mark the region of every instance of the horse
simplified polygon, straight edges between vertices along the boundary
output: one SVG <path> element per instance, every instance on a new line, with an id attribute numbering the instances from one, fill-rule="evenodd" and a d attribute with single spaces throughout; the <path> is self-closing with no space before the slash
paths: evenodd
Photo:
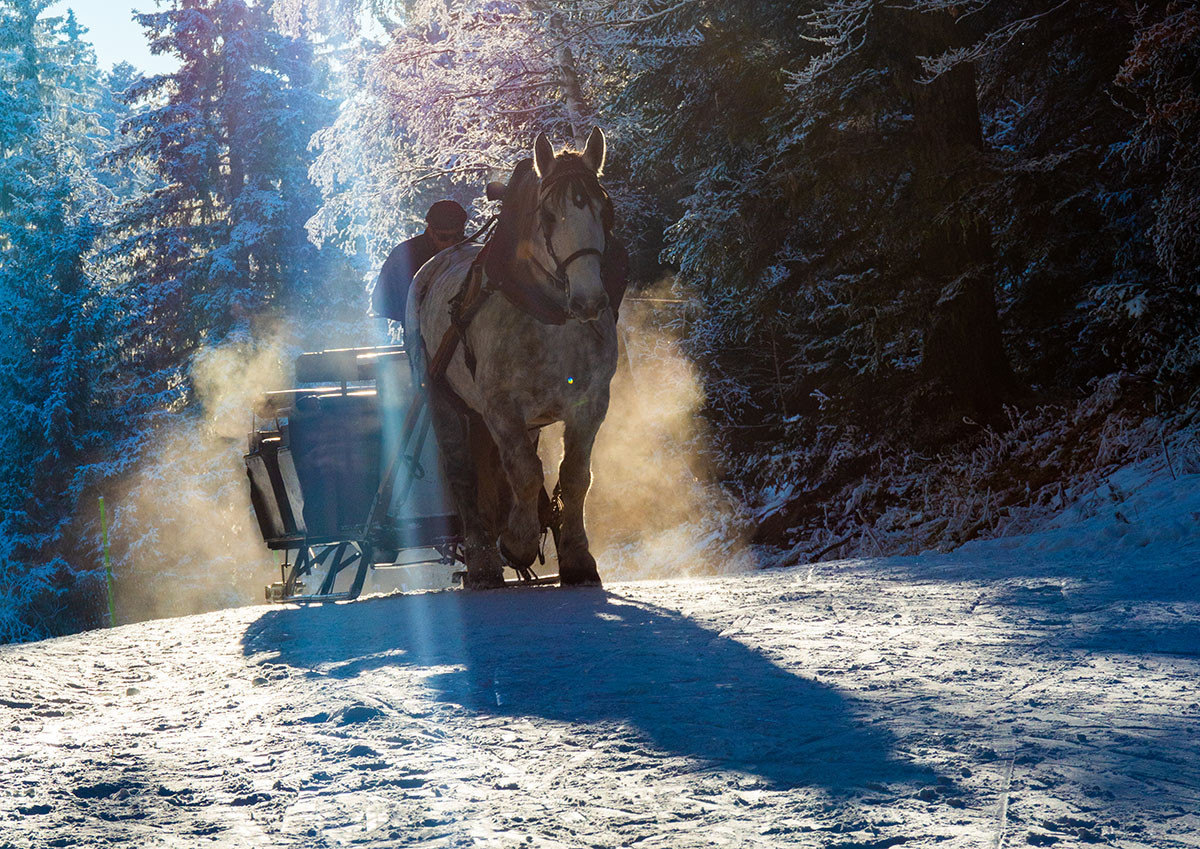
<path id="1" fill-rule="evenodd" d="M 559 470 L 562 521 L 556 541 L 561 585 L 600 585 L 600 578 L 585 529 L 584 504 L 591 481 L 591 452 L 609 405 L 610 385 L 618 360 L 616 317 L 620 294 L 605 286 L 605 265 L 612 253 L 613 205 L 600 182 L 606 155 L 605 134 L 595 127 L 581 152 L 566 150 L 557 153 L 544 133 L 537 135 L 531 157 L 517 166 L 505 191 L 496 230 L 486 247 L 469 241 L 439 253 L 419 270 L 409 293 L 408 315 L 426 372 L 431 418 L 450 495 L 461 519 L 467 588 L 484 589 L 503 585 L 506 564 L 523 574 L 539 554 L 546 505 L 542 464 L 536 449 L 541 427 L 563 422 L 563 457 Z M 499 508 L 489 511 L 480 494 L 492 486 L 499 489 Z M 437 351 L 454 352 L 439 363 L 435 375 L 430 355 Z M 470 274 L 476 274 L 476 287 L 468 293 Z"/>

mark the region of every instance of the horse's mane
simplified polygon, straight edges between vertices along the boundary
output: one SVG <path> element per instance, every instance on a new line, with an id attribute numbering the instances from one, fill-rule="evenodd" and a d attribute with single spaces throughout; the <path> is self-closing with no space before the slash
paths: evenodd
<path id="1" fill-rule="evenodd" d="M 612 203 L 599 182 L 593 169 L 585 164 L 581 155 L 573 152 L 564 152 L 557 155 L 549 171 L 539 183 L 532 159 L 521 160 L 515 167 L 505 192 L 502 210 L 489 245 L 485 269 L 489 277 L 496 280 L 509 279 L 513 264 L 520 259 L 518 252 L 521 244 L 533 238 L 538 223 L 539 185 L 547 187 L 547 200 L 556 205 L 564 202 L 569 193 L 580 192 L 585 198 L 601 203 L 603 225 L 607 236 L 611 232 L 613 219 Z"/>

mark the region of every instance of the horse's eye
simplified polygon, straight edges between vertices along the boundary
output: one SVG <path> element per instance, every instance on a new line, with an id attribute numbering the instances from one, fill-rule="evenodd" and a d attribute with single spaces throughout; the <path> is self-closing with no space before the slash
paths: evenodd
<path id="1" fill-rule="evenodd" d="M 541 212 L 542 222 L 544 226 L 548 227 L 554 224 L 556 217 L 552 212 L 543 209 Z"/>

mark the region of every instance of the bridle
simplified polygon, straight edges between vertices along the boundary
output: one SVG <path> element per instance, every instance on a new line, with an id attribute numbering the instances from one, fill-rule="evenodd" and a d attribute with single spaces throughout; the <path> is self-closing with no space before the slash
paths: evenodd
<path id="1" fill-rule="evenodd" d="M 567 270 L 573 262 L 585 256 L 594 255 L 602 259 L 607 248 L 608 228 L 604 227 L 605 249 L 587 247 L 576 250 L 564 259 L 560 259 L 552 244 L 552 228 L 544 223 L 551 217 L 545 205 L 545 199 L 549 192 L 549 188 L 553 183 L 572 178 L 574 174 L 559 176 L 553 181 L 544 182 L 541 186 L 541 196 L 537 208 L 538 226 L 542 233 L 547 253 L 554 265 L 554 270 L 547 269 L 534 253 L 529 255 L 532 262 L 551 284 L 555 288 L 567 296 L 569 311 L 570 286 Z"/>

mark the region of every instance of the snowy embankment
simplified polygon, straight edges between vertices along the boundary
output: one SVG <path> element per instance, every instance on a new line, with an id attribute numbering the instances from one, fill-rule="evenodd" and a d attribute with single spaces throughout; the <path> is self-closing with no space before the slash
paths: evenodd
<path id="1" fill-rule="evenodd" d="M 1130 470 L 1040 534 L 972 544 L 952 554 L 830 563 L 718 578 L 614 584 L 602 591 L 542 589 L 397 595 L 323 607 L 245 608 L 0 649 L 0 846 L 510 846 L 817 847 L 1107 845 L 1161 847 L 1200 846 L 1200 477 Z"/>

